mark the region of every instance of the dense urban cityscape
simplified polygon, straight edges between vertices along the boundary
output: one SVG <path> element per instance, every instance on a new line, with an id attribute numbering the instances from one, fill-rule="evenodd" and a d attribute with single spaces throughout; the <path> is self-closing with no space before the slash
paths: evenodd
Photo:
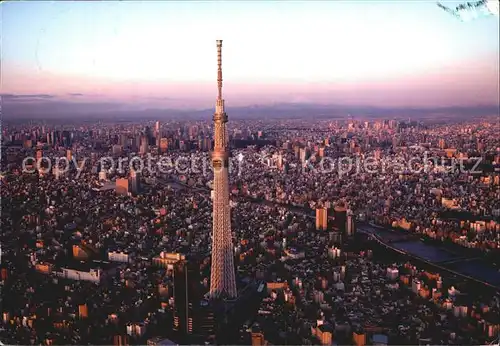
<path id="1" fill-rule="evenodd" d="M 230 121 L 228 129 L 232 155 L 229 182 L 233 239 L 238 288 L 250 308 L 238 308 L 230 343 L 255 344 L 347 344 L 381 343 L 480 344 L 495 340 L 499 329 L 500 245 L 500 154 L 498 150 L 498 120 L 494 118 L 429 126 L 424 122 L 404 120 L 322 120 L 312 123 L 298 120 Z M 143 344 L 157 338 L 186 343 L 214 342 L 219 326 L 211 323 L 214 312 L 202 305 L 210 286 L 210 261 L 213 169 L 210 164 L 213 128 L 210 121 L 165 121 L 60 125 L 41 122 L 2 124 L 2 277 L 3 341 L 24 344 Z M 140 172 L 128 163 L 144 164 Z M 401 166 L 412 158 L 411 166 Z"/>
<path id="2" fill-rule="evenodd" d="M 228 108 L 232 84 L 223 79 L 223 63 L 234 57 L 234 50 L 224 56 L 227 42 L 217 39 L 212 48 L 214 63 L 214 111 L 159 109 L 94 111 L 79 104 L 88 113 L 67 113 L 63 101 L 43 103 L 56 96 L 38 93 L 2 93 L 5 106 L 1 124 L 0 221 L 0 282 L 1 298 L 0 345 L 265 345 L 499 345 L 500 330 L 500 112 L 497 105 L 476 102 L 483 90 L 471 98 L 468 106 L 402 107 L 341 106 L 291 102 Z M 450 8 L 438 3 L 442 9 L 462 21 L 474 17 L 498 15 L 498 3 L 490 0 Z M 40 63 L 37 41 L 36 64 Z M 17 90 L 12 79 L 9 90 Z"/>

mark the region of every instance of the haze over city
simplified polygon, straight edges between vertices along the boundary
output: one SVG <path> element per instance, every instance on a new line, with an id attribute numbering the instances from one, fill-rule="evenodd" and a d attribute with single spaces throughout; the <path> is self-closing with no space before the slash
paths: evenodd
<path id="1" fill-rule="evenodd" d="M 499 106 L 498 88 L 499 30 L 498 18 L 463 23 L 437 9 L 432 1 L 337 2 L 331 1 L 291 2 L 174 2 L 6 2 L 2 3 L 2 90 L 5 115 L 66 109 L 95 111 L 156 108 L 201 109 L 210 107 L 215 97 L 210 82 L 214 75 L 213 59 L 208 58 L 214 39 L 222 37 L 227 41 L 225 75 L 228 107 L 290 103 L 309 103 L 326 105 L 419 108 L 457 106 L 462 107 Z"/>

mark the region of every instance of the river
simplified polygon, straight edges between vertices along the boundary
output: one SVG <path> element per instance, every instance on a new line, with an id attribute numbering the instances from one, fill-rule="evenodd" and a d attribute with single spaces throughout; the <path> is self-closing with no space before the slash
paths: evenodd
<path id="1" fill-rule="evenodd" d="M 421 240 L 416 240 L 390 241 L 390 235 L 393 233 L 398 233 L 398 231 L 384 228 L 368 224 L 358 224 L 358 230 L 362 232 L 375 235 L 379 241 L 383 243 L 387 246 L 394 249 L 420 259 L 439 268 L 452 271 L 463 276 L 500 289 L 500 271 L 482 258 L 472 258 L 458 253 L 437 245 L 425 243 Z"/>
<path id="2" fill-rule="evenodd" d="M 421 240 L 398 240 L 407 238 L 407 235 L 403 237 L 399 231 L 369 224 L 363 223 L 357 223 L 356 227 L 358 231 L 365 233 L 376 235 L 378 240 L 387 246 L 410 256 L 416 257 L 439 268 L 449 270 L 468 278 L 496 288 L 500 290 L 500 271 L 482 258 L 473 258 L 462 255 L 440 246 L 426 243 Z M 265 200 L 239 196 L 237 199 L 248 201 L 253 203 L 264 204 L 272 206 L 278 206 L 286 208 L 292 212 L 308 216 L 314 218 L 313 211 L 307 208 L 282 204 Z M 178 189 L 186 188 L 195 190 L 201 193 L 210 193 L 209 188 L 194 188 L 179 182 L 164 182 L 173 188 Z"/>

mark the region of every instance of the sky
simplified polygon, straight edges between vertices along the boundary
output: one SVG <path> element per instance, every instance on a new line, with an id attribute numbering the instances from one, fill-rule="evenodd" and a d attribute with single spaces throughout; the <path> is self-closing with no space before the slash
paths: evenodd
<path id="1" fill-rule="evenodd" d="M 215 1 L 211 2 L 189 1 L 104 1 L 100 2 L 76 1 L 9 1 L 0 3 L 2 14 L 2 77 L 1 92 L 7 102 L 69 102 L 118 103 L 130 106 L 181 108 L 200 108 L 213 106 L 216 95 L 216 39 L 223 39 L 224 97 L 228 106 L 285 103 L 307 103 L 401 107 L 465 106 L 498 105 L 499 41 L 499 17 L 492 16 L 463 23 L 437 7 L 435 2 L 419 1 L 373 1 Z M 453 8 L 461 2 L 454 1 L 443 3 Z"/>

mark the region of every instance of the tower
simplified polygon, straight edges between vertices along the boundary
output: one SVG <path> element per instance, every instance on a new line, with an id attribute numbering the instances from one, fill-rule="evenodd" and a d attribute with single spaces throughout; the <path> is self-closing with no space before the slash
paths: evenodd
<path id="1" fill-rule="evenodd" d="M 215 113 L 213 118 L 214 122 L 214 149 L 212 153 L 212 162 L 214 174 L 213 190 L 214 188 L 213 209 L 212 257 L 211 269 L 210 292 L 210 298 L 226 297 L 229 298 L 235 298 L 237 294 L 233 253 L 229 199 L 228 173 L 229 155 L 227 144 L 226 124 L 228 120 L 227 116 L 224 110 L 224 101 L 222 97 L 222 40 L 217 40 L 218 77 L 217 75 L 218 91 Z"/>

